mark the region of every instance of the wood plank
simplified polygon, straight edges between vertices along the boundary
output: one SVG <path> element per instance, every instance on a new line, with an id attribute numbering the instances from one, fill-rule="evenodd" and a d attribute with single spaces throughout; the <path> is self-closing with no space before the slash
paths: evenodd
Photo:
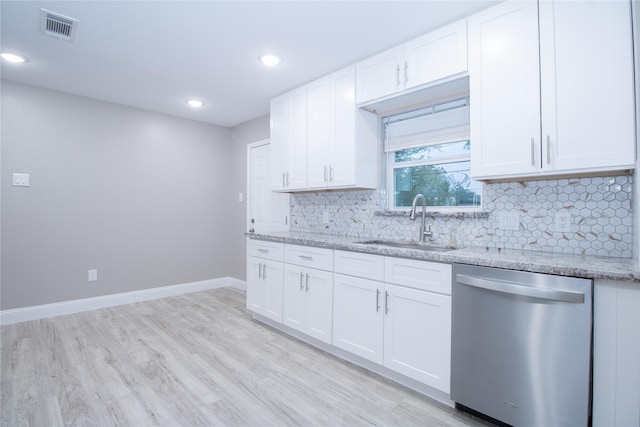
<path id="1" fill-rule="evenodd" d="M 1 425 L 218 425 L 222 426 L 375 425 L 481 426 L 486 424 L 334 357 L 252 320 L 251 315 L 245 308 L 245 293 L 233 288 L 218 289 L 47 319 L 1 326 Z"/>

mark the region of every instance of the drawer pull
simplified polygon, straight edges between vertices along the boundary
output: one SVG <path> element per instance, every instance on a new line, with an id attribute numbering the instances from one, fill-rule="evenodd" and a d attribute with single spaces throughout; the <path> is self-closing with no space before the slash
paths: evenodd
<path id="1" fill-rule="evenodd" d="M 269 250 L 261 248 L 258 248 L 257 250 L 262 253 L 269 253 Z"/>
<path id="2" fill-rule="evenodd" d="M 303 255 L 299 255 L 299 258 L 304 260 L 313 261 L 313 258 L 310 256 Z"/>

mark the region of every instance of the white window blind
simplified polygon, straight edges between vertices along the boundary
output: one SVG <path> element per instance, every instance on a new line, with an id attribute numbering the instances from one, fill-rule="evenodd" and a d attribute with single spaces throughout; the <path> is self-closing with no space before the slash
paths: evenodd
<path id="1" fill-rule="evenodd" d="M 385 126 L 385 151 L 390 152 L 429 145 L 468 140 L 469 136 L 469 112 L 468 99 L 462 99 L 424 109 L 418 115 L 414 114 L 410 116 L 404 115 L 386 118 Z"/>

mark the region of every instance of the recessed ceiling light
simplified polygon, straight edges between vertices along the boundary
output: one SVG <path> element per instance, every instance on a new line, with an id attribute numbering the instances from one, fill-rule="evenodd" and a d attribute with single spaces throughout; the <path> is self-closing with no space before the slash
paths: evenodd
<path id="1" fill-rule="evenodd" d="M 198 108 L 203 106 L 204 104 L 204 102 L 196 99 L 191 99 L 187 101 L 187 103 L 188 105 L 194 108 Z"/>
<path id="2" fill-rule="evenodd" d="M 269 66 L 274 66 L 280 63 L 281 59 L 277 56 L 272 54 L 265 54 L 260 57 L 260 60 L 264 65 Z"/>
<path id="3" fill-rule="evenodd" d="M 26 62 L 26 58 L 23 57 L 15 54 L 9 53 L 2 53 L 0 56 L 7 61 L 13 63 L 22 63 Z"/>

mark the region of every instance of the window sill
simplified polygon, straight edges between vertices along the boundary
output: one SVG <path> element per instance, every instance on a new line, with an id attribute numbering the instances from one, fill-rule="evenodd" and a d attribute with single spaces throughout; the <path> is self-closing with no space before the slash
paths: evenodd
<path id="1" fill-rule="evenodd" d="M 466 218 L 477 219 L 481 219 L 488 218 L 491 212 L 487 211 L 445 211 L 441 212 L 431 211 L 427 211 L 426 215 L 431 218 L 451 218 L 462 219 Z M 410 214 L 410 210 L 402 211 L 380 210 L 374 212 L 374 216 L 389 217 L 408 217 Z M 421 215 L 421 209 L 417 214 Z"/>

